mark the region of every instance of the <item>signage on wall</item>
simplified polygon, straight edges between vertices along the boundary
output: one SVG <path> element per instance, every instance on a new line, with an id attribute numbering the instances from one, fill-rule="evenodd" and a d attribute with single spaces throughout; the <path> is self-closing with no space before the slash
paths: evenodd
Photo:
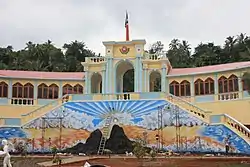
<path id="1" fill-rule="evenodd" d="M 125 46 L 124 45 L 121 49 L 120 47 L 120 52 L 123 54 L 127 54 L 129 51 L 131 49 Z"/>

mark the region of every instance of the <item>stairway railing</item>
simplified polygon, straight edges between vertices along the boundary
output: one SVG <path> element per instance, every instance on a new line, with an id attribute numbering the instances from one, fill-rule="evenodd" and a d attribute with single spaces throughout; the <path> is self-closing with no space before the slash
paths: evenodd
<path id="1" fill-rule="evenodd" d="M 29 122 L 30 121 L 35 119 L 41 116 L 46 112 L 47 112 L 53 108 L 66 102 L 70 99 L 70 95 L 64 95 L 64 96 L 53 101 L 43 106 L 28 113 L 21 115 L 21 124 L 23 125 Z"/>
<path id="2" fill-rule="evenodd" d="M 109 138 L 110 129 L 112 126 L 112 119 L 114 119 L 110 116 L 109 115 L 106 119 L 104 128 L 103 129 L 102 135 L 99 146 L 97 154 L 100 155 L 102 155 L 104 152 L 105 147 L 108 136 Z"/>
<path id="3" fill-rule="evenodd" d="M 246 140 L 247 138 L 249 143 L 250 141 L 250 130 L 245 126 L 234 118 L 229 115 L 225 114 L 222 115 L 223 117 L 222 123 L 223 122 L 233 129 L 237 131 L 237 132 L 245 137 L 246 137 Z"/>
<path id="4" fill-rule="evenodd" d="M 209 113 L 212 113 L 208 111 L 206 111 L 204 110 L 183 99 L 174 95 L 170 94 L 167 95 L 167 100 L 173 103 L 174 104 L 178 105 L 179 107 L 183 107 L 182 108 L 187 110 L 195 115 L 200 118 L 209 121 Z"/>

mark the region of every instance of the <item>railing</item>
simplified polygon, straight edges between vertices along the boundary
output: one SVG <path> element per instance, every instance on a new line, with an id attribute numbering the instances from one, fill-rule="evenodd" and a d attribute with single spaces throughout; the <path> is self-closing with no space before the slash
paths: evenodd
<path id="1" fill-rule="evenodd" d="M 64 95 L 64 96 L 49 103 L 37 109 L 26 114 L 21 115 L 21 122 L 23 126 L 25 124 L 32 120 L 41 116 L 46 112 L 47 112 L 53 108 L 64 103 L 69 101 L 70 95 Z"/>
<path id="2" fill-rule="evenodd" d="M 124 94 L 117 94 L 116 96 L 116 100 L 130 100 L 131 98 L 130 94 L 128 93 Z"/>
<path id="3" fill-rule="evenodd" d="M 5 119 L 4 118 L 0 118 L 0 127 L 5 125 Z"/>
<path id="4" fill-rule="evenodd" d="M 226 93 L 218 94 L 218 100 L 225 101 L 223 100 L 228 100 L 239 99 L 239 92 L 228 92 L 230 93 Z"/>
<path id="5" fill-rule="evenodd" d="M 233 129 L 240 133 L 242 135 L 246 137 L 247 139 L 250 140 L 250 130 L 245 126 L 241 123 L 232 117 L 226 114 L 223 114 L 224 120 L 224 122 L 228 125 Z M 250 141 L 249 141 L 247 142 L 250 142 Z"/>
<path id="6" fill-rule="evenodd" d="M 26 98 L 11 98 L 11 104 L 14 105 L 34 105 L 34 99 Z"/>
<path id="7" fill-rule="evenodd" d="M 168 100 L 173 103 L 184 109 L 189 111 L 195 115 L 203 119 L 208 120 L 209 120 L 208 115 L 209 111 L 206 111 L 196 106 L 185 100 L 181 98 L 170 94 L 171 95 L 167 95 L 167 100 Z"/>
<path id="8" fill-rule="evenodd" d="M 144 53 L 144 55 L 145 59 L 154 60 L 154 61 L 161 60 L 168 60 L 168 58 L 167 58 L 165 53 L 154 54 Z"/>
<path id="9" fill-rule="evenodd" d="M 105 62 L 106 61 L 104 57 L 87 57 L 86 60 L 87 63 L 98 63 Z"/>

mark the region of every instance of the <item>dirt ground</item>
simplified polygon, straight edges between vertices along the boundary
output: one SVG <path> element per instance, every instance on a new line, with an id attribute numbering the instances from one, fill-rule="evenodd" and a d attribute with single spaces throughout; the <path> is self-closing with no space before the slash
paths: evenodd
<path id="1" fill-rule="evenodd" d="M 180 158 L 164 158 L 158 159 L 155 161 L 150 161 L 149 159 L 145 159 L 143 162 L 139 162 L 136 158 L 119 158 L 103 159 L 99 159 L 89 160 L 88 162 L 92 165 L 102 164 L 105 165 L 112 167 L 164 167 L 249 167 L 250 165 L 250 158 L 198 158 L 182 158 L 178 157 Z M 83 166 L 85 162 L 77 162 L 79 163 L 75 163 L 63 165 L 65 167 L 79 167 Z"/>

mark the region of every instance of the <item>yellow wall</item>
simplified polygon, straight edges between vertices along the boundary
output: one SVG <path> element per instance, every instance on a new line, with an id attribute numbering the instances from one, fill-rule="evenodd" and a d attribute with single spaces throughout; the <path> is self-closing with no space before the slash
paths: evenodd
<path id="1" fill-rule="evenodd" d="M 198 103 L 194 104 L 196 105 L 203 109 L 210 111 L 212 111 L 212 114 L 227 114 L 233 117 L 244 124 L 246 124 L 250 125 L 250 99 L 243 99 L 239 100 L 221 101 L 202 103 Z"/>
<path id="2" fill-rule="evenodd" d="M 25 114 L 30 112 L 42 106 L 25 106 L 9 105 L 0 105 L 0 117 L 7 118 L 20 118 L 22 114 Z"/>
<path id="3" fill-rule="evenodd" d="M 122 58 L 122 57 L 126 58 L 131 57 L 129 58 L 134 57 L 136 56 L 136 52 L 135 47 L 134 45 L 126 45 L 126 47 L 128 47 L 130 49 L 128 53 L 126 54 L 122 54 L 120 51 L 120 49 L 125 45 L 118 45 L 114 46 L 113 56 L 116 58 L 117 57 Z"/>

